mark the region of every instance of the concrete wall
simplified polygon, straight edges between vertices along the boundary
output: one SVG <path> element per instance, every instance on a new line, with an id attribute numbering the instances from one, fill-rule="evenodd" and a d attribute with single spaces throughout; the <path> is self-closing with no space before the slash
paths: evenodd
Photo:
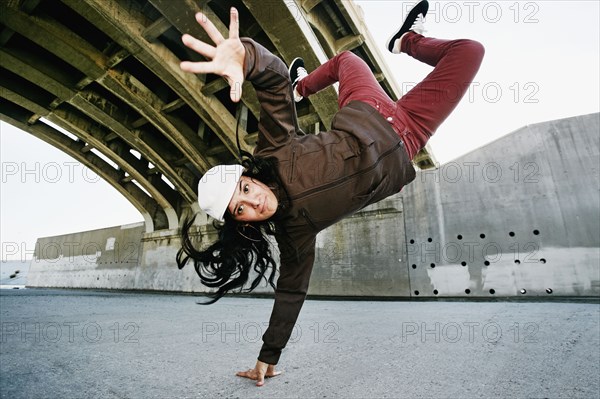
<path id="1" fill-rule="evenodd" d="M 599 113 L 528 126 L 440 167 L 436 170 L 421 172 L 404 193 L 405 220 L 409 259 L 412 295 L 429 296 L 445 296 L 540 295 L 598 295 L 600 291 L 600 244 Z"/>
<path id="2" fill-rule="evenodd" d="M 308 294 L 321 295 L 378 296 L 399 296 L 404 297 L 410 295 L 410 285 L 405 240 L 403 205 L 401 196 L 394 196 L 368 207 L 318 234 L 315 264 Z"/>
<path id="3" fill-rule="evenodd" d="M 178 230 L 166 230 L 146 234 L 144 223 L 133 224 L 59 236 L 42 238 L 38 239 L 34 255 L 27 278 L 27 287 L 89 288 L 116 289 L 186 291 L 194 291 L 194 287 L 202 290 L 193 268 L 188 266 L 182 272 L 176 267 L 175 256 L 180 244 Z M 202 236 L 213 237 L 206 231 L 206 227 L 201 227 Z"/>
<path id="4" fill-rule="evenodd" d="M 142 253 L 142 248 L 140 244 L 144 229 L 144 223 L 135 224 L 38 239 L 28 275 L 27 286 L 44 287 L 103 288 L 124 288 L 134 286 L 136 278 L 136 273 Z"/>
<path id="5" fill-rule="evenodd" d="M 416 297 L 452 296 L 477 297 L 510 296 L 587 296 L 600 294 L 600 242 L 599 113 L 528 126 L 438 168 L 418 173 L 416 180 L 399 194 L 374 205 L 322 232 L 317 239 L 317 254 L 309 294 L 318 295 Z M 140 224 L 41 239 L 29 272 L 28 286 L 167 290 L 171 291 L 206 292 L 190 264 L 181 272 L 175 265 L 175 256 L 180 244 L 176 229 L 144 234 Z M 205 243 L 215 238 L 207 225 L 198 228 Z M 264 284 L 255 292 L 269 292 L 270 288 Z"/>

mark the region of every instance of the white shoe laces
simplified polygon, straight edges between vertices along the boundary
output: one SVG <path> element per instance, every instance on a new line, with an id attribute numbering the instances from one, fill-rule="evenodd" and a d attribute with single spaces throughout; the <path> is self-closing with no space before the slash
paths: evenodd
<path id="1" fill-rule="evenodd" d="M 298 82 L 308 76 L 308 74 L 307 70 L 303 67 L 298 67 L 296 73 L 297 71 L 297 77 L 296 82 Z"/>
<path id="2" fill-rule="evenodd" d="M 418 15 L 410 29 L 410 30 L 414 32 L 423 35 L 426 31 L 424 25 L 424 18 L 422 14 L 418 14 Z"/>
<path id="3" fill-rule="evenodd" d="M 298 67 L 296 70 L 297 77 L 293 83 L 294 90 L 293 91 L 294 101 L 296 102 L 300 102 L 303 98 L 303 96 L 298 93 L 297 88 L 297 84 L 308 75 L 308 74 L 307 70 L 303 67 Z"/>

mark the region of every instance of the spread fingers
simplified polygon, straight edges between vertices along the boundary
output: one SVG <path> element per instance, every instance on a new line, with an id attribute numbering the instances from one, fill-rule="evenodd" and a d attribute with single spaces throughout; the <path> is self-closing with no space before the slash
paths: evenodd
<path id="1" fill-rule="evenodd" d="M 216 48 L 210 45 L 199 40 L 188 34 L 184 34 L 182 37 L 182 41 L 185 46 L 206 57 L 210 59 L 214 58 L 216 52 Z"/>
<path id="2" fill-rule="evenodd" d="M 218 45 L 225 40 L 222 35 L 215 26 L 208 18 L 204 13 L 198 12 L 195 16 L 198 23 L 199 23 L 216 45 Z"/>

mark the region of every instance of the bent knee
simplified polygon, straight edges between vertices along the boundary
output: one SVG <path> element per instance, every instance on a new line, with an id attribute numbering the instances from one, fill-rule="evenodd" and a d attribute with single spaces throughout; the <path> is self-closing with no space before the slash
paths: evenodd
<path id="1" fill-rule="evenodd" d="M 464 41 L 464 45 L 468 48 L 468 50 L 472 55 L 473 57 L 477 59 L 482 60 L 485 54 L 485 47 L 480 42 L 473 40 L 469 39 L 465 39 Z"/>
<path id="2" fill-rule="evenodd" d="M 342 59 L 359 58 L 361 58 L 352 52 L 348 50 L 345 50 L 341 52 L 335 57 Z"/>
<path id="3" fill-rule="evenodd" d="M 455 42 L 455 50 L 460 54 L 460 58 L 465 66 L 469 65 L 478 69 L 483 59 L 485 53 L 485 49 L 483 45 L 479 42 L 474 40 L 468 39 L 460 39 Z"/>

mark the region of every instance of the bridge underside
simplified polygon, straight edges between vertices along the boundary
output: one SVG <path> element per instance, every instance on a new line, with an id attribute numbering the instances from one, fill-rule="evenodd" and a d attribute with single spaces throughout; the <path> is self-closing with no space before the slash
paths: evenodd
<path id="1" fill-rule="evenodd" d="M 181 0 L 4 0 L 0 6 L 0 118 L 60 149 L 91 169 L 124 195 L 144 215 L 146 232 L 164 229 L 176 229 L 185 212 L 198 212 L 196 186 L 201 175 L 214 164 L 236 161 L 236 105 L 229 100 L 229 88 L 223 79 L 214 75 L 197 76 L 184 73 L 179 68 L 180 61 L 202 59 L 182 45 L 180 37 L 185 32 L 210 42 L 193 18 L 196 11 L 203 11 L 226 35 L 230 7 L 235 6 L 240 12 L 240 35 L 253 38 L 289 63 L 295 56 L 302 55 L 310 71 L 341 51 L 352 50 L 367 62 L 388 94 L 395 99 L 399 91 L 361 20 L 360 9 L 348 1 L 334 0 L 317 1 L 247 0 L 208 1 Z M 314 134 L 327 129 L 337 109 L 337 92 L 331 87 L 298 105 L 299 123 L 305 132 Z M 259 107 L 252 87 L 246 81 L 240 114 L 241 148 L 251 151 L 256 141 Z M 423 170 L 434 165 L 426 149 L 416 157 L 416 165 Z"/>

